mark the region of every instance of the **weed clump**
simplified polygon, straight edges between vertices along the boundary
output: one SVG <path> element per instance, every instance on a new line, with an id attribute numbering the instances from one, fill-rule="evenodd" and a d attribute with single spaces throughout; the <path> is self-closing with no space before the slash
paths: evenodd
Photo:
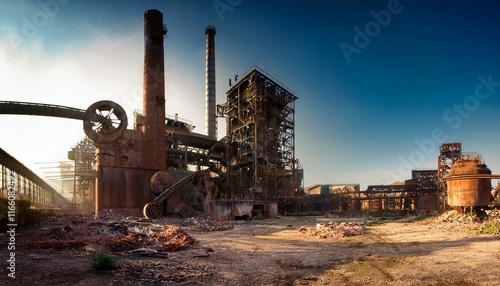
<path id="1" fill-rule="evenodd" d="M 500 224 L 498 223 L 494 224 L 489 224 L 483 227 L 479 230 L 478 231 L 479 234 L 500 234 Z"/>
<path id="2" fill-rule="evenodd" d="M 114 269 L 118 268 L 117 263 L 116 265 L 116 260 L 114 257 L 107 255 L 103 253 L 100 253 L 97 257 L 93 259 L 92 268 L 97 271 L 101 272 L 102 271 L 114 270 Z"/>

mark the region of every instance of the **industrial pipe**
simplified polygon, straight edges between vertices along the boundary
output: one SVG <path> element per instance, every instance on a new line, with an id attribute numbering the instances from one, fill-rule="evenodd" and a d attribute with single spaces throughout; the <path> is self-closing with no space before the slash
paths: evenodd
<path id="1" fill-rule="evenodd" d="M 0 114 L 32 115 L 45 116 L 66 118 L 71 119 L 84 120 L 85 116 L 85 110 L 64 106 L 48 104 L 27 102 L 7 101 L 0 101 Z"/>
<path id="2" fill-rule="evenodd" d="M 127 117 L 123 108 L 115 102 L 103 100 L 105 101 L 99 101 L 93 104 L 86 110 L 64 106 L 49 104 L 27 102 L 7 101 L 0 101 L 0 114 L 30 115 L 56 117 L 80 120 L 83 120 L 83 128 L 86 135 L 96 143 L 104 143 L 114 141 L 122 136 L 127 126 Z"/>

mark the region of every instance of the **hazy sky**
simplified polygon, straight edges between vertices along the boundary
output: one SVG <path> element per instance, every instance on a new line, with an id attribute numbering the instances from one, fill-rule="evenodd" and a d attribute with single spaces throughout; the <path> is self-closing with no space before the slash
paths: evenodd
<path id="1" fill-rule="evenodd" d="M 169 32 L 165 40 L 166 112 L 190 120 L 197 126 L 195 132 L 204 133 L 205 27 L 212 24 L 217 27 L 216 43 L 217 104 L 224 103 L 229 80 L 255 64 L 280 81 L 296 94 L 296 155 L 305 170 L 305 186 L 320 183 L 360 183 L 362 189 L 371 184 L 386 184 L 410 178 L 412 168 L 437 168 L 438 146 L 443 142 L 462 142 L 464 151 L 480 152 L 493 173 L 500 174 L 500 16 L 500 1 L 410 1 L 331 1 L 195 0 L 129 1 L 47 0 L 34 1 L 0 0 L 0 100 L 26 101 L 58 104 L 84 109 L 99 100 L 111 99 L 124 107 L 131 123 L 134 109 L 142 108 L 143 16 L 147 9 L 159 9 L 163 14 Z M 40 162 L 65 161 L 68 150 L 84 137 L 82 122 L 68 119 L 1 115 L 0 146 L 36 172 Z M 224 135 L 224 120 L 219 120 L 219 139 Z"/>

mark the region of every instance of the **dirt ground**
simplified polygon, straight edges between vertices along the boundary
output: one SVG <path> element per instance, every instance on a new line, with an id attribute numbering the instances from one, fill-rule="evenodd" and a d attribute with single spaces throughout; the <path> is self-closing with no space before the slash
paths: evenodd
<path id="1" fill-rule="evenodd" d="M 29 247 L 30 243 L 51 229 L 64 227 L 69 224 L 83 240 L 105 233 L 110 221 L 95 222 L 90 218 L 55 218 L 41 224 L 18 230 L 18 238 L 16 248 L 16 280 L 7 277 L 6 267 L 1 268 L 1 285 L 235 285 L 500 285 L 500 234 L 476 234 L 487 222 L 474 222 L 460 219 L 447 221 L 442 216 L 416 221 L 411 217 L 400 219 L 384 219 L 369 217 L 345 218 L 310 217 L 284 217 L 273 219 L 234 222 L 234 228 L 222 231 L 184 230 L 197 241 L 187 249 L 168 253 L 162 257 L 137 256 L 125 251 L 111 254 L 117 257 L 118 269 L 104 272 L 97 272 L 92 269 L 92 261 L 99 252 L 110 252 L 102 245 L 90 243 L 80 248 L 58 250 L 44 246 Z M 342 221 L 360 222 L 364 229 L 363 234 L 346 237 L 327 237 L 311 236 L 299 231 L 300 227 L 314 229 L 317 224 L 337 223 Z M 183 220 L 179 218 L 163 218 L 154 222 L 128 221 L 128 228 L 137 230 L 168 225 L 183 226 Z M 7 250 L 7 239 L 4 233 L 1 238 L 1 251 L 4 264 Z"/>

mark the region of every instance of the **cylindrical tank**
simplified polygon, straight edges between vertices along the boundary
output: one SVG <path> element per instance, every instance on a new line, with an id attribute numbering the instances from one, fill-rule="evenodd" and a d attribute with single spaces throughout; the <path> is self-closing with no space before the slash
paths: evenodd
<path id="1" fill-rule="evenodd" d="M 479 207 L 488 206 L 490 202 L 491 190 L 491 179 L 474 179 L 466 178 L 468 179 L 447 180 L 448 201 L 448 205 L 453 208 L 466 207 Z M 480 159 L 473 159 L 469 160 L 461 160 L 456 162 L 452 167 L 449 174 L 450 176 L 467 175 L 491 174 L 491 170 L 487 168 L 485 164 Z"/>

